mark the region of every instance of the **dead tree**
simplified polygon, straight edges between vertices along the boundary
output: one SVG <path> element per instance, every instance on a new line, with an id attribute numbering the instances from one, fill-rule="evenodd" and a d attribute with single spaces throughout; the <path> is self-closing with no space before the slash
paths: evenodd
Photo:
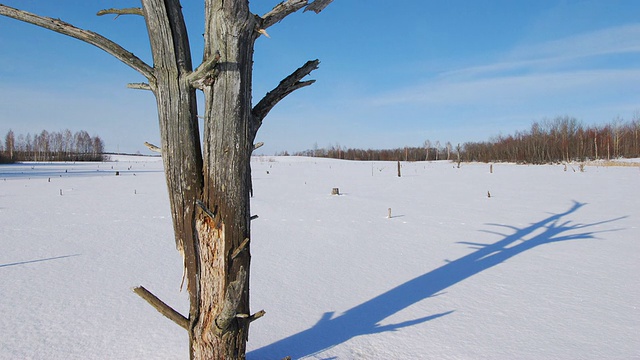
<path id="1" fill-rule="evenodd" d="M 179 0 L 141 0 L 141 8 L 101 10 L 98 15 L 112 14 L 142 16 L 146 22 L 154 64 L 149 65 L 114 42 L 94 32 L 75 27 L 63 21 L 0 5 L 0 14 L 76 38 L 104 50 L 147 78 L 147 83 L 129 84 L 131 88 L 150 90 L 156 96 L 161 138 L 161 149 L 169 195 L 177 249 L 183 256 L 190 303 L 189 316 L 179 314 L 141 286 L 135 290 L 161 312 L 189 332 L 190 358 L 195 359 L 243 359 L 245 355 L 249 324 L 262 315 L 263 311 L 251 314 L 249 307 L 250 219 L 249 195 L 251 186 L 250 159 L 257 131 L 272 108 L 290 93 L 315 81 L 300 81 L 318 66 L 319 60 L 309 61 L 283 80 L 252 109 L 252 67 L 254 43 L 268 28 L 301 9 L 319 13 L 333 0 L 285 0 L 261 17 L 250 12 L 248 0 L 205 0 L 204 61 L 193 71 L 187 32 Z M 196 88 L 204 92 L 205 106 L 203 144 L 201 148 L 197 117 Z"/>

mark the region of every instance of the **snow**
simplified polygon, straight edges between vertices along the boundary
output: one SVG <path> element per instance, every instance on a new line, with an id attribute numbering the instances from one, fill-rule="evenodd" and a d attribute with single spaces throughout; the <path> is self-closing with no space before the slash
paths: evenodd
<path id="1" fill-rule="evenodd" d="M 255 157 L 252 162 L 254 193 L 251 212 L 260 216 L 252 222 L 251 310 L 266 309 L 267 315 L 251 325 L 248 359 L 280 359 L 288 355 L 296 359 L 625 359 L 640 358 L 640 267 L 638 166 L 586 166 L 584 173 L 574 166 L 494 164 L 492 174 L 488 164 L 462 164 L 461 169 L 447 161 L 402 163 L 402 177 L 398 177 L 396 162 L 356 162 L 300 157 Z M 32 163 L 0 166 L 0 359 L 93 359 L 188 358 L 186 332 L 154 310 L 130 290 L 141 284 L 185 315 L 188 310 L 188 296 L 179 290 L 182 273 L 180 256 L 175 249 L 161 159 L 142 157 L 113 157 L 115 161 L 100 163 Z M 342 195 L 330 196 L 333 187 L 338 187 Z"/>

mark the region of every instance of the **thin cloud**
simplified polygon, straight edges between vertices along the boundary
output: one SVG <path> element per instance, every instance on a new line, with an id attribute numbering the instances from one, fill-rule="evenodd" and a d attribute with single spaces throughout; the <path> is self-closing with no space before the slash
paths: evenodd
<path id="1" fill-rule="evenodd" d="M 515 48 L 503 56 L 504 60 L 489 64 L 485 64 L 451 71 L 441 74 L 441 78 L 471 78 L 489 76 L 496 76 L 503 73 L 510 73 L 516 71 L 537 71 L 552 69 L 562 65 L 574 63 L 581 59 L 612 55 L 640 53 L 640 24 L 631 25 L 609 28 L 547 42 L 522 46 Z"/>
<path id="2" fill-rule="evenodd" d="M 584 59 L 613 55 L 640 53 L 640 25 L 629 25 L 601 30 L 539 44 L 518 47 L 503 56 L 504 61 L 465 68 L 443 73 L 429 82 L 400 89 L 369 99 L 369 103 L 374 106 L 407 105 L 485 105 L 539 101 L 560 97 L 573 98 L 583 97 L 587 99 L 599 96 L 606 102 L 606 97 L 626 90 L 638 92 L 637 85 L 640 81 L 640 67 L 633 65 L 624 66 L 610 65 L 605 61 L 596 66 L 592 66 Z"/>
<path id="3" fill-rule="evenodd" d="M 438 81 L 398 91 L 392 94 L 387 94 L 372 101 L 376 106 L 386 106 L 395 104 L 410 103 L 428 105 L 442 105 L 469 104 L 473 103 L 486 104 L 498 101 L 503 102 L 507 99 L 522 101 L 530 101 L 538 98 L 564 94 L 568 95 L 573 94 L 577 95 L 596 91 L 601 94 L 613 88 L 622 90 L 640 82 L 640 69 L 633 70 L 596 70 L 534 74 L 518 76 L 505 76 L 464 81 Z"/>

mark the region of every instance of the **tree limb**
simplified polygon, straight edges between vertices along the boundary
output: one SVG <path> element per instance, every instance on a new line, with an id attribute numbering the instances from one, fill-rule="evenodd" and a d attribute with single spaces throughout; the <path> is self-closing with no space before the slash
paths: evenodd
<path id="1" fill-rule="evenodd" d="M 254 117 L 254 131 L 256 132 L 261 125 L 263 120 L 266 116 L 277 103 L 292 92 L 300 88 L 308 86 L 314 83 L 316 80 L 303 81 L 299 81 L 304 77 L 310 74 L 310 72 L 318 68 L 319 60 L 310 60 L 280 82 L 276 88 L 266 94 L 264 98 L 253 108 L 252 113 Z"/>
<path id="2" fill-rule="evenodd" d="M 234 259 L 243 251 L 245 250 L 247 245 L 248 245 L 250 240 L 249 238 L 245 238 L 245 240 L 235 249 L 231 255 L 231 258 Z"/>
<path id="3" fill-rule="evenodd" d="M 247 274 L 243 267 L 240 267 L 239 271 L 238 271 L 236 280 L 233 281 L 227 286 L 225 298 L 222 310 L 215 320 L 216 332 L 219 334 L 224 334 L 237 315 L 237 310 L 245 283 L 247 278 Z"/>
<path id="4" fill-rule="evenodd" d="M 187 79 L 191 85 L 195 88 L 201 88 L 205 85 L 210 85 L 210 82 L 214 80 L 215 74 L 215 67 L 219 61 L 221 56 L 219 51 L 216 51 L 215 55 L 206 61 L 205 61 L 199 66 L 191 73 L 187 75 Z"/>
<path id="5" fill-rule="evenodd" d="M 154 152 L 161 153 L 162 153 L 162 150 L 157 146 L 148 142 L 144 142 L 144 145 L 150 150 Z"/>
<path id="6" fill-rule="evenodd" d="M 145 288 L 142 285 L 133 289 L 134 292 L 145 300 L 159 312 L 163 315 L 171 320 L 186 330 L 189 330 L 189 320 L 185 317 L 169 306 L 150 292 Z"/>
<path id="7" fill-rule="evenodd" d="M 128 85 L 127 83 L 127 88 L 141 90 L 147 90 L 151 91 L 153 90 L 149 84 L 147 83 L 129 83 Z"/>
<path id="8" fill-rule="evenodd" d="M 125 8 L 121 9 L 109 8 L 111 9 L 107 9 L 101 10 L 97 12 L 97 16 L 101 16 L 110 14 L 114 14 L 118 16 L 123 15 L 137 15 L 144 16 L 143 12 L 141 8 Z"/>
<path id="9" fill-rule="evenodd" d="M 249 317 L 249 321 L 252 322 L 260 318 L 266 314 L 267 313 L 263 310 L 261 310 L 256 313 L 252 315 Z"/>
<path id="10" fill-rule="evenodd" d="M 116 43 L 94 32 L 78 28 L 61 20 L 37 15 L 32 13 L 10 7 L 0 4 L 0 14 L 12 18 L 38 26 L 75 38 L 95 46 L 107 52 L 146 77 L 150 82 L 154 82 L 155 78 L 153 68 L 148 65 L 143 61 Z"/>
<path id="11" fill-rule="evenodd" d="M 287 16 L 297 11 L 307 5 L 308 5 L 308 0 L 287 0 L 282 2 L 277 5 L 270 11 L 266 14 L 262 16 L 263 20 L 262 24 L 261 29 L 266 29 L 271 26 L 279 22 Z"/>
<path id="12" fill-rule="evenodd" d="M 305 8 L 304 12 L 309 11 L 313 11 L 317 14 L 319 13 L 330 4 L 333 0 L 315 0 Z"/>
<path id="13" fill-rule="evenodd" d="M 289 15 L 305 7 L 304 12 L 309 11 L 313 11 L 317 14 L 330 4 L 334 0 L 317 0 L 309 2 L 308 0 L 286 0 L 277 5 L 270 11 L 266 14 L 262 16 L 263 22 L 260 30 L 263 30 L 279 22 Z"/>

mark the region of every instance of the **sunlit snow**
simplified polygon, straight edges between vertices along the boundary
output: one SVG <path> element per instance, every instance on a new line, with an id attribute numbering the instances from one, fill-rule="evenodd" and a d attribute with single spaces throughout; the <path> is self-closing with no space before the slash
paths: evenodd
<path id="1" fill-rule="evenodd" d="M 252 161 L 254 194 L 251 213 L 260 216 L 252 222 L 251 311 L 265 310 L 267 315 L 250 325 L 248 359 L 328 359 L 640 359 L 640 200 L 640 166 L 586 166 L 582 173 L 577 164 L 537 166 L 494 164 L 492 174 L 488 164 L 464 164 L 459 168 L 447 161 L 402 163 L 402 176 L 398 178 L 396 162 L 360 162 L 294 157 L 255 157 Z M 130 290 L 141 284 L 185 315 L 189 297 L 179 291 L 182 273 L 180 254 L 175 249 L 166 187 L 160 158 L 118 157 L 103 163 L 28 164 L 0 165 L 0 359 L 188 359 L 187 332 L 159 314 Z M 342 195 L 330 195 L 336 186 Z"/>

